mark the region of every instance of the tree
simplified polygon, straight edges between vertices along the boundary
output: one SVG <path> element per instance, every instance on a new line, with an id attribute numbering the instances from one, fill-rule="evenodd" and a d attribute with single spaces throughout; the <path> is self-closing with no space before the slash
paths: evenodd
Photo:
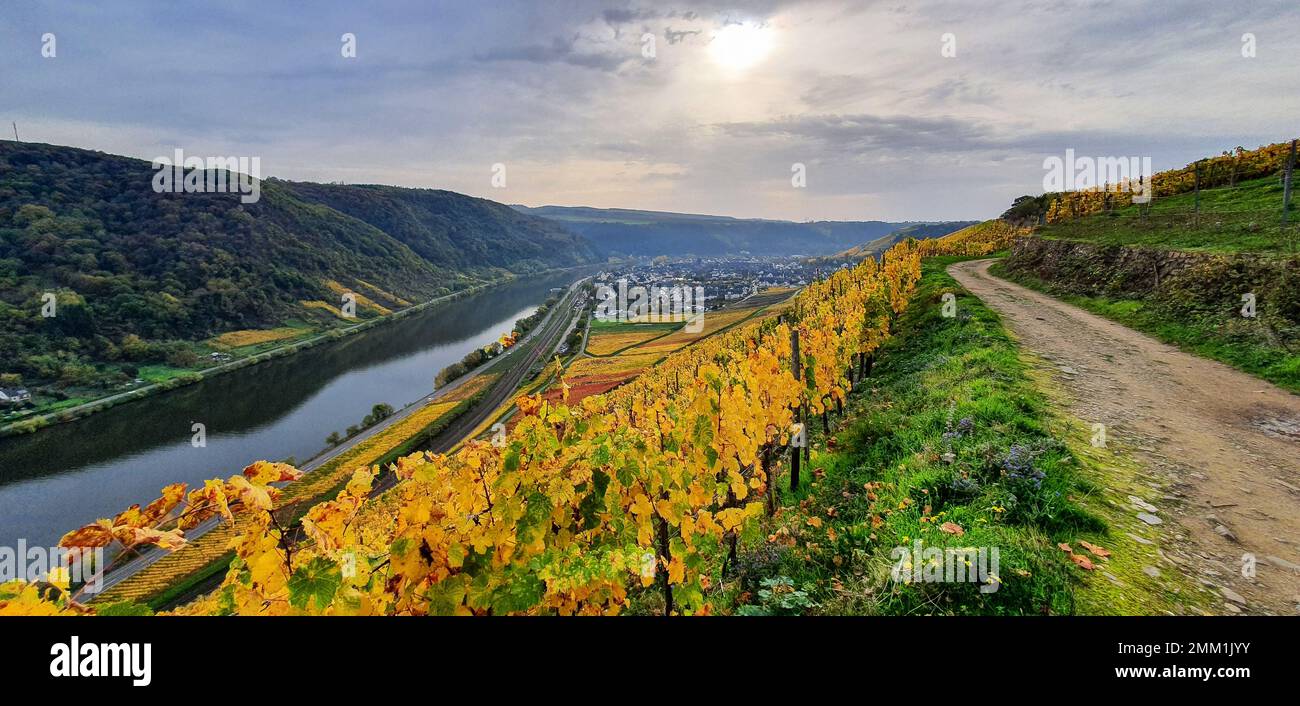
<path id="1" fill-rule="evenodd" d="M 124 336 L 119 348 L 121 353 L 127 360 L 138 361 L 148 360 L 153 354 L 153 350 L 150 344 L 145 341 L 139 336 L 132 333 Z"/>
<path id="2" fill-rule="evenodd" d="M 190 198 L 158 198 L 151 188 L 155 169 L 146 161 L 51 145 L 9 142 L 0 152 L 0 362 L 0 372 L 21 372 L 27 386 L 47 400 L 63 368 L 37 359 L 63 351 L 74 351 L 80 364 L 157 363 L 166 360 L 173 340 L 195 343 L 225 332 L 275 327 L 290 318 L 314 317 L 319 310 L 303 303 L 337 303 L 338 297 L 324 282 L 365 282 L 377 304 L 394 309 L 500 277 L 504 270 L 526 271 L 591 261 L 595 246 L 560 225 L 494 203 L 447 192 L 393 188 L 332 186 L 265 180 L 260 203 L 244 205 L 224 194 L 200 194 Z M 328 336 L 340 322 L 324 313 L 318 321 Z M 368 306 L 357 312 L 362 319 L 376 315 Z"/>
<path id="3" fill-rule="evenodd" d="M 166 360 L 168 364 L 174 367 L 186 368 L 191 367 L 197 364 L 199 359 L 196 353 L 191 348 L 180 346 L 176 346 L 167 355 Z"/>
<path id="4" fill-rule="evenodd" d="M 1012 206 L 1003 213 L 1001 219 L 1018 224 L 1034 224 L 1038 222 L 1041 216 L 1046 213 L 1053 199 L 1052 194 L 1046 194 L 1039 196 L 1024 195 L 1015 199 Z"/>
<path id="5" fill-rule="evenodd" d="M 362 428 L 372 426 L 392 415 L 395 411 L 391 406 L 385 403 L 381 403 L 373 406 L 370 414 L 363 418 L 362 423 Z"/>

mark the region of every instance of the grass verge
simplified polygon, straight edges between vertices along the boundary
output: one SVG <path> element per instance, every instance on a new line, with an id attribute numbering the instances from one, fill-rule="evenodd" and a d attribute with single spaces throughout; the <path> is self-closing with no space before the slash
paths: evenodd
<path id="1" fill-rule="evenodd" d="M 1300 393 L 1300 354 L 1287 349 L 1283 343 L 1271 344 L 1269 336 L 1258 334 L 1259 323 L 1246 319 L 1230 319 L 1220 315 L 1193 316 L 1171 312 L 1145 299 L 1073 294 L 1056 285 L 1029 274 L 1010 272 L 1002 261 L 990 266 L 991 274 L 1061 300 L 1090 312 L 1144 333 L 1187 352 L 1217 361 L 1268 381 L 1292 392 Z"/>
<path id="2" fill-rule="evenodd" d="M 1067 433 L 1000 318 L 946 274 L 944 267 L 963 258 L 926 259 L 918 291 L 881 354 L 871 377 L 852 394 L 845 415 L 828 436 L 813 419 L 811 456 L 800 491 L 788 491 L 788 479 L 780 476 L 781 507 L 760 536 L 746 537 L 732 577 L 716 589 L 722 609 L 744 614 L 974 614 L 1013 615 L 1164 611 L 1168 591 L 1135 592 L 1120 606 L 1106 602 L 1116 583 L 1139 586 L 1140 558 L 1123 557 L 1114 547 L 1132 545 L 1108 530 L 1110 505 L 1094 500 L 1107 490 L 1098 484 L 1097 462 L 1081 457 L 1077 433 Z M 990 570 L 983 580 L 937 581 L 948 565 L 975 563 L 983 546 Z M 943 294 L 955 294 L 955 317 L 943 317 Z"/>
<path id="3" fill-rule="evenodd" d="M 1296 218 L 1297 202 L 1293 196 L 1289 225 L 1283 226 L 1281 220 L 1284 189 L 1279 177 L 1272 176 L 1239 182 L 1236 186 L 1202 190 L 1199 195 L 1191 192 L 1158 198 L 1149 208 L 1117 200 L 1120 204 L 1112 211 L 1041 226 L 1038 232 L 1041 237 L 1091 242 L 1106 245 L 1138 245 L 1166 249 L 1230 253 L 1256 253 L 1283 254 L 1297 252 L 1300 247 L 1300 224 Z"/>

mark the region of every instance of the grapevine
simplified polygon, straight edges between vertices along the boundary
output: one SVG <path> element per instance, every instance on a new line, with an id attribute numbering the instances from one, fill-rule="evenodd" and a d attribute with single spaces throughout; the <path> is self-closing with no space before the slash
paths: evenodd
<path id="1" fill-rule="evenodd" d="M 184 542 L 184 530 L 214 515 L 239 528 L 231 544 L 236 556 L 219 590 L 177 612 L 239 614 L 615 614 L 626 608 L 631 590 L 662 590 L 666 613 L 709 614 L 708 591 L 733 553 L 737 538 L 758 527 L 774 472 L 772 448 L 788 443 L 796 409 L 823 413 L 830 404 L 841 404 L 852 385 L 852 369 L 887 340 L 891 325 L 905 309 L 920 276 L 921 247 L 909 240 L 852 269 L 842 269 L 800 291 L 781 317 L 740 325 L 674 353 L 621 388 L 570 402 L 566 385 L 559 400 L 527 395 L 515 400 L 521 416 L 504 447 L 472 440 L 451 454 L 416 453 L 392 464 L 400 483 L 384 495 L 370 498 L 377 469 L 359 468 L 336 498 L 310 508 L 298 528 L 281 527 L 274 512 L 279 492 L 271 483 L 296 477 L 297 470 L 261 461 L 228 481 L 211 481 L 185 495 L 183 486 L 170 486 L 158 502 L 64 536 L 64 547 L 96 546 L 109 536 L 170 547 Z M 798 380 L 789 344 L 793 330 L 801 342 Z M 44 605 L 27 594 L 21 606 Z"/>

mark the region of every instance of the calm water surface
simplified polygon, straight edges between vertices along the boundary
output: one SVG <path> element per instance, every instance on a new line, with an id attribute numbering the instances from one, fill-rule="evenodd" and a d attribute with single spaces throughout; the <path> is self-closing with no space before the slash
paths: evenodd
<path id="1" fill-rule="evenodd" d="M 289 357 L 256 365 L 24 436 L 0 439 L 0 546 L 15 546 L 20 537 L 30 545 L 52 546 L 64 532 L 101 517 L 112 516 L 133 503 L 153 500 L 162 486 L 179 481 L 195 484 L 207 478 L 231 476 L 253 460 L 294 458 L 303 462 L 323 449 L 327 434 L 359 423 L 375 404 L 385 402 L 397 409 L 432 392 L 435 374 L 473 349 L 493 341 L 546 299 L 552 287 L 567 286 L 581 275 L 567 272 L 521 279 L 334 342 L 325 343 Z M 191 446 L 191 423 L 206 424 L 206 448 Z"/>

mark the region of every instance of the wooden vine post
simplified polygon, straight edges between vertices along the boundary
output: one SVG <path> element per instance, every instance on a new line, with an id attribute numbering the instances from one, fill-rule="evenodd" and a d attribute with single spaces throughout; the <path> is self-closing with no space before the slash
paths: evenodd
<path id="1" fill-rule="evenodd" d="M 1199 226 L 1200 180 L 1200 173 L 1201 161 L 1195 162 L 1194 179 L 1194 219 L 1193 226 Z"/>
<path id="2" fill-rule="evenodd" d="M 762 447 L 762 465 L 766 475 L 767 513 L 769 517 L 774 516 L 776 511 L 775 470 L 771 457 L 773 448 L 770 441 Z"/>
<path id="3" fill-rule="evenodd" d="M 793 492 L 798 490 L 800 478 L 800 451 L 797 437 L 791 437 L 791 459 L 790 490 Z M 799 349 L 799 333 L 797 328 L 792 328 L 790 341 L 792 358 L 792 373 L 797 382 L 802 383 L 801 364 Z M 807 433 L 804 426 L 801 412 L 802 406 L 800 406 L 800 411 L 796 411 L 796 423 L 800 425 L 800 434 L 803 438 L 805 446 Z"/>
<path id="4" fill-rule="evenodd" d="M 1288 211 L 1292 188 L 1292 178 L 1296 154 L 1296 140 L 1291 140 L 1289 156 L 1285 170 L 1282 212 L 1282 225 L 1285 226 L 1288 222 Z"/>
<path id="5" fill-rule="evenodd" d="M 672 562 L 668 523 L 662 516 L 656 518 L 659 549 L 661 555 L 668 564 Z M 672 587 L 669 581 L 669 573 L 666 567 L 659 571 L 664 600 L 664 616 L 671 616 L 674 610 L 674 604 Z"/>

